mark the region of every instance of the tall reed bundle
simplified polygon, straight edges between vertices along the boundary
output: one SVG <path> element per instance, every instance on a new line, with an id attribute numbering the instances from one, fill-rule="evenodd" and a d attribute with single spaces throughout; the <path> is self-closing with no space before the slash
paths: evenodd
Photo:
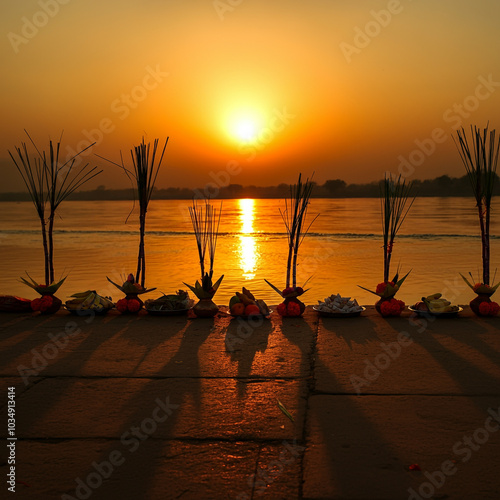
<path id="1" fill-rule="evenodd" d="M 96 171 L 97 167 L 89 168 L 89 163 L 77 169 L 74 164 L 78 156 L 95 144 L 91 144 L 77 153 L 61 165 L 59 161 L 60 148 L 62 136 L 54 147 L 53 141 L 49 141 L 49 152 L 40 151 L 31 137 L 25 129 L 27 135 L 37 154 L 31 163 L 26 142 L 21 144 L 21 148 L 15 147 L 15 155 L 9 149 L 9 154 L 21 176 L 27 188 L 40 220 L 44 253 L 45 287 L 55 282 L 54 261 L 54 247 L 53 236 L 54 222 L 57 209 L 64 200 L 84 184 L 102 172 L 102 170 Z M 32 287 L 33 285 L 22 278 L 23 282 Z M 46 215 L 48 210 L 48 226 Z"/>
<path id="2" fill-rule="evenodd" d="M 305 236 L 313 223 L 319 215 L 318 213 L 304 230 L 304 223 L 306 218 L 314 183 L 308 179 L 303 183 L 301 177 L 300 173 L 297 184 L 290 186 L 290 198 L 285 200 L 285 211 L 279 210 L 287 231 L 289 248 L 287 262 L 286 287 L 297 287 L 297 261 L 299 248 Z M 292 284 L 289 283 L 292 278 Z"/>
<path id="3" fill-rule="evenodd" d="M 201 275 L 201 284 L 197 280 L 194 287 L 185 283 L 193 292 L 199 298 L 212 298 L 217 290 L 224 276 L 223 275 L 212 285 L 214 263 L 222 209 L 222 202 L 219 210 L 212 206 L 209 199 L 205 199 L 204 205 L 199 206 L 197 202 L 193 199 L 193 205 L 189 207 L 189 211 L 196 240 L 198 251 Z M 208 249 L 209 271 L 206 273 L 205 262 Z"/>
<path id="4" fill-rule="evenodd" d="M 288 246 L 288 250 L 286 280 L 286 288 L 281 290 L 267 280 L 265 280 L 279 295 L 285 298 L 295 298 L 306 292 L 302 287 L 297 286 L 297 277 L 298 251 L 300 246 L 313 223 L 319 215 L 318 213 L 306 227 L 307 214 L 314 183 L 308 177 L 304 183 L 300 173 L 297 184 L 290 186 L 290 197 L 285 199 L 285 210 L 279 210 L 287 232 Z"/>
<path id="5" fill-rule="evenodd" d="M 394 244 L 397 235 L 415 199 L 409 200 L 410 195 L 412 188 L 412 182 L 407 183 L 400 175 L 395 179 L 390 175 L 385 175 L 384 179 L 381 183 L 380 188 L 381 213 L 382 217 L 383 246 L 384 258 L 384 281 L 378 284 L 375 291 L 369 289 L 358 285 L 361 288 L 382 298 L 376 305 L 377 310 L 384 316 L 396 316 L 400 315 L 405 306 L 404 303 L 393 298 L 409 274 L 409 272 L 401 278 L 399 276 L 399 268 L 394 277 L 390 281 L 390 267 Z M 383 300 L 389 300 L 393 302 L 382 305 L 380 304 Z"/>
<path id="6" fill-rule="evenodd" d="M 165 150 L 168 143 L 169 137 L 167 137 L 157 163 L 155 164 L 158 150 L 159 139 L 155 139 L 152 146 L 150 142 L 146 144 L 143 138 L 141 143 L 130 150 L 132 160 L 133 168 L 129 169 L 124 166 L 123 159 L 121 164 L 116 163 L 100 156 L 101 158 L 122 168 L 133 184 L 139 206 L 140 241 L 139 246 L 137 267 L 135 281 L 145 288 L 146 261 L 145 252 L 145 237 L 146 215 L 160 167 L 163 160 Z"/>
<path id="7" fill-rule="evenodd" d="M 412 182 L 408 183 L 399 175 L 395 180 L 390 176 L 386 175 L 381 185 L 381 205 L 384 255 L 384 283 L 389 281 L 391 259 L 395 238 L 415 199 L 414 197 L 406 207 L 412 187 Z"/>
<path id="8" fill-rule="evenodd" d="M 481 282 L 485 285 L 490 285 L 490 229 L 491 205 L 495 183 L 500 144 L 500 139 L 496 139 L 496 130 L 488 131 L 488 126 L 481 131 L 478 127 L 471 128 L 471 134 L 470 143 L 463 127 L 457 131 L 457 138 L 453 138 L 468 176 L 476 202 L 481 232 L 483 273 Z"/>

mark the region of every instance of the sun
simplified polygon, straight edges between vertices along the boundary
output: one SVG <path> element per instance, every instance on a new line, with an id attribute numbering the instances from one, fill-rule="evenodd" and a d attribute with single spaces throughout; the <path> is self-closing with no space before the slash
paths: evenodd
<path id="1" fill-rule="evenodd" d="M 246 118 L 248 119 L 241 119 L 236 122 L 234 132 L 237 137 L 238 138 L 243 141 L 249 142 L 255 139 L 257 132 L 257 126 L 254 120 Z"/>
<path id="2" fill-rule="evenodd" d="M 228 135 L 235 141 L 242 143 L 253 143 L 258 137 L 263 125 L 263 121 L 260 115 L 256 110 L 246 109 L 233 112 L 226 122 L 226 130 Z"/>

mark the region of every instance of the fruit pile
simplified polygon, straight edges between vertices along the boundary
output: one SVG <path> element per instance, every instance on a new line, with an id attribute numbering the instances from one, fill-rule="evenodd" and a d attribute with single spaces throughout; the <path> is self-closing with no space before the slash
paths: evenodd
<path id="1" fill-rule="evenodd" d="M 358 303 L 356 299 L 351 300 L 351 297 L 343 297 L 339 294 L 333 294 L 329 297 L 325 298 L 323 302 L 318 301 L 318 305 L 315 310 L 330 313 L 354 313 L 361 312 L 363 309 Z"/>
<path id="2" fill-rule="evenodd" d="M 87 291 L 78 293 L 71 295 L 72 299 L 66 301 L 65 306 L 68 311 L 76 313 L 77 312 L 91 310 L 97 313 L 102 313 L 106 312 L 114 307 L 114 305 L 110 297 L 101 296 L 95 291 L 87 290 Z"/>
<path id="3" fill-rule="evenodd" d="M 5 312 L 32 312 L 31 304 L 31 300 L 10 295 L 0 295 L 0 311 Z"/>
<path id="4" fill-rule="evenodd" d="M 268 306 L 263 300 L 256 299 L 250 291 L 243 287 L 241 292 L 237 292 L 230 300 L 229 307 L 231 316 L 256 316 L 260 315 L 264 316 L 268 316 L 270 313 Z"/>
<path id="5" fill-rule="evenodd" d="M 174 294 L 164 295 L 156 299 L 150 299 L 145 301 L 145 306 L 146 310 L 155 312 L 166 311 L 177 311 L 186 310 L 192 307 L 194 303 L 193 299 L 190 298 L 188 292 L 180 290 Z"/>
<path id="6" fill-rule="evenodd" d="M 422 296 L 422 300 L 413 305 L 413 309 L 420 311 L 429 312 L 433 314 L 451 313 L 455 313 L 459 311 L 459 306 L 455 305 L 451 305 L 451 302 L 443 298 L 441 293 L 436 293 L 423 298 Z"/>

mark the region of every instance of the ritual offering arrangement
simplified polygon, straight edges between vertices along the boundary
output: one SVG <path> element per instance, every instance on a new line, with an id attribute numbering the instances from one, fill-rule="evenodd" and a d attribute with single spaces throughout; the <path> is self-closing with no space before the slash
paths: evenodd
<path id="1" fill-rule="evenodd" d="M 243 286 L 242 292 L 238 292 L 230 299 L 229 308 L 230 314 L 234 317 L 246 318 L 255 317 L 268 317 L 271 313 L 266 303 L 261 299 L 256 299 L 252 293 Z"/>
<path id="2" fill-rule="evenodd" d="M 95 291 L 88 290 L 86 291 L 73 294 L 70 299 L 65 302 L 65 307 L 71 314 L 85 314 L 87 311 L 91 311 L 99 315 L 105 314 L 115 306 L 110 297 L 105 297 L 100 295 Z"/>
<path id="3" fill-rule="evenodd" d="M 491 280 L 490 273 L 490 226 L 494 189 L 497 176 L 496 172 L 500 147 L 500 138 L 497 138 L 495 129 L 488 133 L 488 126 L 482 131 L 476 127 L 471 127 L 472 145 L 469 145 L 469 140 L 463 128 L 457 132 L 457 140 L 453 137 L 463 163 L 474 194 L 478 215 L 481 234 L 482 254 L 482 274 L 477 283 L 469 271 L 470 281 L 462 275 L 464 280 L 477 296 L 470 303 L 471 310 L 478 316 L 496 316 L 500 310 L 500 305 L 490 299 L 500 285 L 500 281 L 494 285 L 495 275 Z"/>
<path id="4" fill-rule="evenodd" d="M 140 283 L 136 282 L 134 275 L 131 272 L 121 286 L 111 280 L 108 276 L 107 280 L 124 293 L 126 296 L 116 302 L 116 309 L 120 312 L 125 314 L 128 313 L 137 313 L 142 309 L 144 305 L 143 301 L 139 297 L 139 295 L 155 290 L 156 288 L 145 289 Z"/>
<path id="5" fill-rule="evenodd" d="M 409 272 L 403 277 L 399 279 L 399 270 L 396 274 L 393 279 L 389 281 L 391 260 L 396 236 L 413 203 L 414 199 L 407 205 L 412 185 L 412 183 L 407 184 L 405 180 L 400 175 L 395 179 L 390 176 L 386 176 L 382 184 L 381 195 L 381 208 L 383 235 L 384 269 L 384 281 L 378 284 L 375 291 L 359 286 L 363 289 L 380 297 L 375 306 L 376 310 L 384 317 L 395 316 L 399 316 L 405 307 L 405 303 L 395 298 L 395 295 L 409 274 Z"/>
<path id="6" fill-rule="evenodd" d="M 163 295 L 156 299 L 149 299 L 145 301 L 145 308 L 148 313 L 152 315 L 162 315 L 166 316 L 187 314 L 194 304 L 194 300 L 190 298 L 188 292 L 183 290 L 179 290 L 174 294 Z"/>
<path id="7" fill-rule="evenodd" d="M 451 317 L 456 316 L 463 309 L 457 305 L 452 305 L 450 301 L 442 297 L 442 293 L 437 293 L 424 297 L 408 309 L 421 316 Z"/>
<path id="8" fill-rule="evenodd" d="M 329 317 L 353 317 L 358 316 L 366 309 L 359 305 L 356 299 L 351 299 L 351 297 L 343 297 L 339 294 L 333 294 L 330 296 L 325 298 L 323 302 L 318 300 L 318 305 L 314 306 L 313 309 L 318 312 L 320 316 Z"/>
<path id="9" fill-rule="evenodd" d="M 21 277 L 22 282 L 36 291 L 42 296 L 31 301 L 31 309 L 42 314 L 51 314 L 57 312 L 63 303 L 55 294 L 66 278 L 56 282 L 54 264 L 54 228 L 57 210 L 64 200 L 84 184 L 103 171 L 97 171 L 97 167 L 88 168 L 88 164 L 81 167 L 75 165 L 76 159 L 86 149 L 93 147 L 93 143 L 65 160 L 60 159 L 61 143 L 55 144 L 50 140 L 48 152 L 39 149 L 27 131 L 26 133 L 34 149 L 33 156 L 30 160 L 27 143 L 22 143 L 20 148 L 15 146 L 15 153 L 8 152 L 22 178 L 35 208 L 41 227 L 41 231 L 44 259 L 45 280 L 41 282 L 33 280 L 28 274 L 29 281 Z"/>
<path id="10" fill-rule="evenodd" d="M 219 309 L 217 305 L 212 300 L 224 277 L 223 275 L 213 282 L 215 255 L 222 208 L 222 203 L 219 211 L 209 202 L 207 198 L 200 207 L 195 200 L 189 210 L 197 245 L 200 267 L 201 281 L 196 281 L 194 286 L 184 283 L 195 295 L 200 300 L 193 306 L 193 311 L 196 317 L 207 318 L 213 317 L 218 313 Z M 206 272 L 205 261 L 207 250 L 208 252 L 209 268 Z"/>
<path id="11" fill-rule="evenodd" d="M 303 287 L 297 286 L 297 274 L 298 252 L 300 246 L 304 238 L 312 224 L 319 214 L 306 226 L 305 225 L 309 202 L 314 184 L 309 178 L 303 183 L 300 173 L 297 184 L 290 186 L 290 198 L 285 198 L 285 209 L 280 211 L 288 236 L 288 251 L 286 281 L 286 286 L 282 291 L 267 280 L 264 280 L 285 300 L 277 306 L 278 314 L 283 317 L 297 317 L 302 315 L 305 310 L 305 304 L 297 298 L 306 292 Z"/>

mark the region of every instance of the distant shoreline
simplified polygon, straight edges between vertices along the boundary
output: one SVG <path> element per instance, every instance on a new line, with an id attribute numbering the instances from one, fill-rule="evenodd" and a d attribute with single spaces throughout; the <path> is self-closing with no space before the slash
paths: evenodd
<path id="1" fill-rule="evenodd" d="M 220 187 L 210 183 L 205 186 L 193 189 L 185 188 L 158 188 L 154 190 L 153 199 L 164 200 L 190 200 L 194 198 L 202 199 L 204 195 L 216 199 L 238 199 L 243 198 L 266 199 L 281 199 L 289 195 L 289 184 L 263 187 L 255 186 L 244 186 L 237 184 L 232 184 Z M 473 195 L 467 174 L 459 178 L 453 178 L 446 175 L 429 180 L 414 180 L 412 195 L 418 197 L 468 197 Z M 323 185 L 316 185 L 313 190 L 312 198 L 378 198 L 380 193 L 379 182 L 373 182 L 365 184 L 347 184 L 343 179 L 327 180 Z M 97 189 L 75 192 L 68 199 L 75 201 L 118 201 L 134 199 L 134 192 L 133 188 L 123 189 L 108 189 L 100 185 Z M 0 201 L 30 201 L 29 193 L 25 192 L 0 193 Z M 497 174 L 494 196 L 500 195 L 500 182 Z"/>

